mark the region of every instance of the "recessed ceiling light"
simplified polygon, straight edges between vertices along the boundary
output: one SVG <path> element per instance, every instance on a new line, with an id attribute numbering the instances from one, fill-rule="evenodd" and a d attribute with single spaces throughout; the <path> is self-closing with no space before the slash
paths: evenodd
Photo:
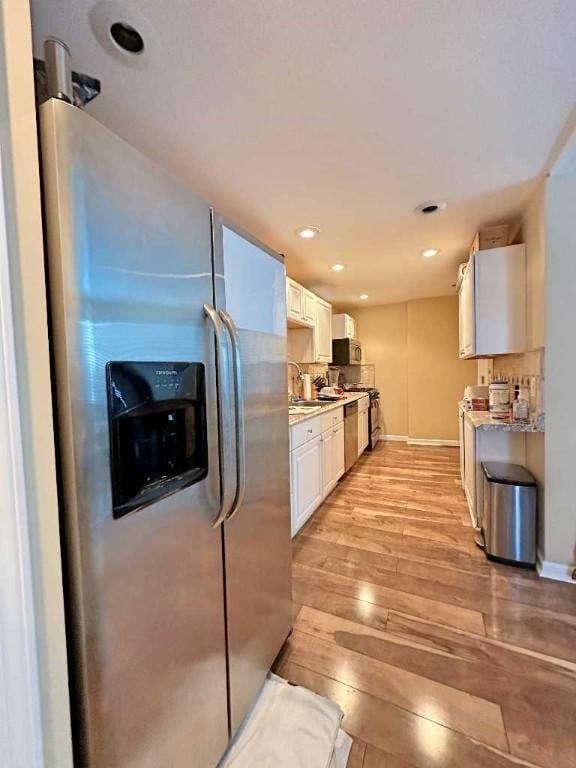
<path id="1" fill-rule="evenodd" d="M 439 254 L 441 250 L 433 248 L 429 248 L 421 251 L 421 255 L 426 258 L 430 258 L 435 256 Z"/>
<path id="2" fill-rule="evenodd" d="M 369 295 L 365 293 L 361 294 L 360 293 L 359 299 L 362 300 L 367 300 L 369 297 Z"/>
<path id="3" fill-rule="evenodd" d="M 444 201 L 431 200 L 422 203 L 416 207 L 415 211 L 422 214 L 429 215 L 445 209 L 447 207 L 447 203 Z"/>
<path id="4" fill-rule="evenodd" d="M 338 263 L 333 265 L 332 265 L 331 269 L 336 272 L 338 272 L 343 271 L 346 267 L 346 265 Z"/>
<path id="5" fill-rule="evenodd" d="M 144 48 L 144 41 L 141 35 L 135 28 L 124 22 L 114 22 L 110 28 L 110 35 L 115 44 L 124 51 L 131 54 L 139 54 L 143 52 Z"/>
<path id="6" fill-rule="evenodd" d="M 320 234 L 320 230 L 316 227 L 306 226 L 308 227 L 303 227 L 296 230 L 297 235 L 304 239 L 311 239 L 315 237 Z"/>

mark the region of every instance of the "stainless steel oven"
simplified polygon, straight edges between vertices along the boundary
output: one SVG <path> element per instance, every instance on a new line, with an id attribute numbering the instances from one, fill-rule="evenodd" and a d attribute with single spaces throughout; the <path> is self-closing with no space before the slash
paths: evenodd
<path id="1" fill-rule="evenodd" d="M 368 450 L 374 450 L 380 437 L 381 429 L 379 415 L 380 402 L 378 389 L 363 384 L 353 383 L 344 383 L 344 389 L 348 392 L 364 392 L 368 393 L 370 398 L 369 419 L 369 439 Z"/>
<path id="2" fill-rule="evenodd" d="M 362 350 L 360 342 L 357 339 L 346 338 L 342 339 L 334 339 L 332 343 L 333 357 L 333 365 L 358 365 L 362 363 Z"/>

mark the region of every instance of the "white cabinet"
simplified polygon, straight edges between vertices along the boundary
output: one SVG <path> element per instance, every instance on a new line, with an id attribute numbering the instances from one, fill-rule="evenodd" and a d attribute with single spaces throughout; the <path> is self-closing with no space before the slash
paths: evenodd
<path id="1" fill-rule="evenodd" d="M 329 495 L 336 485 L 339 479 L 344 473 L 344 426 L 342 421 L 336 426 L 325 431 L 322 435 L 323 477 L 323 494 L 324 498 Z"/>
<path id="2" fill-rule="evenodd" d="M 515 245 L 478 251 L 471 256 L 459 288 L 459 327 L 460 333 L 459 354 L 461 358 L 481 357 L 525 352 L 526 331 L 525 245 Z"/>
<path id="3" fill-rule="evenodd" d="M 328 363 L 332 362 L 332 324 L 331 326 L 332 310 L 331 305 L 319 298 L 316 298 L 316 315 L 315 338 L 315 362 L 324 362 Z"/>
<path id="4" fill-rule="evenodd" d="M 303 294 L 302 317 L 304 321 L 313 324 L 316 322 L 316 309 L 317 297 L 310 291 L 306 289 L 303 289 Z"/>
<path id="5" fill-rule="evenodd" d="M 314 417 L 297 423 L 290 428 L 291 498 L 292 533 L 293 537 L 314 512 L 323 500 L 330 494 L 345 471 L 344 460 L 344 431 L 343 408 L 339 407 L 320 414 Z"/>
<path id="6" fill-rule="evenodd" d="M 286 277 L 286 294 L 287 318 L 289 326 L 303 326 L 311 328 L 314 326 L 316 317 L 316 296 L 291 278 Z"/>
<path id="7" fill-rule="evenodd" d="M 288 359 L 301 364 L 332 363 L 332 336 L 331 327 L 332 309 L 331 305 L 290 278 L 286 278 L 286 285 L 288 333 L 287 334 L 287 347 Z"/>
<path id="8" fill-rule="evenodd" d="M 459 434 L 460 456 L 460 473 L 461 485 L 464 490 L 465 488 L 465 463 L 464 440 L 464 413 L 463 409 L 459 409 L 458 417 L 459 425 Z"/>
<path id="9" fill-rule="evenodd" d="M 323 469 L 322 438 L 318 436 L 291 452 L 291 485 L 292 507 L 292 531 L 293 535 L 297 532 L 320 504 L 324 496 Z"/>
<path id="10" fill-rule="evenodd" d="M 304 288 L 300 285 L 288 277 L 286 280 L 286 292 L 287 314 L 288 319 L 297 321 L 301 321 L 303 316 L 304 302 Z"/>
<path id="11" fill-rule="evenodd" d="M 335 428 L 336 436 L 333 446 L 334 458 L 333 466 L 335 478 L 335 484 L 345 474 L 345 446 L 344 425 L 343 421 Z"/>
<path id="12" fill-rule="evenodd" d="M 348 338 L 357 339 L 357 328 L 355 319 L 346 313 L 341 313 L 332 316 L 332 337 L 336 339 L 343 338 Z"/>
<path id="13" fill-rule="evenodd" d="M 358 456 L 360 456 L 368 446 L 369 438 L 369 427 L 368 420 L 369 400 L 368 396 L 363 398 L 358 401 Z"/>
<path id="14" fill-rule="evenodd" d="M 316 324 L 316 306 L 318 301 L 322 301 L 316 295 L 292 279 L 288 277 L 286 279 L 286 291 L 287 319 L 290 326 L 313 328 Z"/>
<path id="15" fill-rule="evenodd" d="M 464 490 L 472 516 L 475 523 L 477 518 L 476 513 L 476 457 L 475 428 L 470 422 L 464 419 L 464 425 L 463 429 L 464 435 Z"/>

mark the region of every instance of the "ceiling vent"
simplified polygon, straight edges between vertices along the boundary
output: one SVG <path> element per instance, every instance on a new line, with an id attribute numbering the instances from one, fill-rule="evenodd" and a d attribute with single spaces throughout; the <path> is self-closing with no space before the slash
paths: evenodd
<path id="1" fill-rule="evenodd" d="M 438 212 L 445 209 L 448 204 L 444 201 L 440 201 L 430 200 L 432 201 L 427 201 L 418 205 L 415 211 L 422 214 L 426 215 L 430 215 Z"/>

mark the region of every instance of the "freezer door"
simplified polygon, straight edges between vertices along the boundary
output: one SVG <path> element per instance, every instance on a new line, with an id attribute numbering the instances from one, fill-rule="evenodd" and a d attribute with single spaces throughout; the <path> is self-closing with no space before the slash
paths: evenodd
<path id="1" fill-rule="evenodd" d="M 41 126 L 62 492 L 71 640 L 73 647 L 74 714 L 78 716 L 76 764 L 93 768 L 214 768 L 228 742 L 222 528 L 212 528 L 219 512 L 220 483 L 213 330 L 205 318 L 203 305 L 213 301 L 210 209 L 182 185 L 83 112 L 56 100 L 41 106 Z"/>
<path id="2" fill-rule="evenodd" d="M 251 238 L 215 216 L 215 273 L 217 306 L 227 312 L 238 330 L 241 369 L 243 410 L 243 441 L 240 433 L 240 450 L 244 442 L 245 471 L 243 499 L 231 519 L 224 523 L 231 719 L 232 733 L 236 731 L 254 700 L 272 663 L 291 629 L 291 542 L 287 392 L 285 271 L 282 259 Z M 239 483 L 242 487 L 242 459 L 240 455 Z"/>

